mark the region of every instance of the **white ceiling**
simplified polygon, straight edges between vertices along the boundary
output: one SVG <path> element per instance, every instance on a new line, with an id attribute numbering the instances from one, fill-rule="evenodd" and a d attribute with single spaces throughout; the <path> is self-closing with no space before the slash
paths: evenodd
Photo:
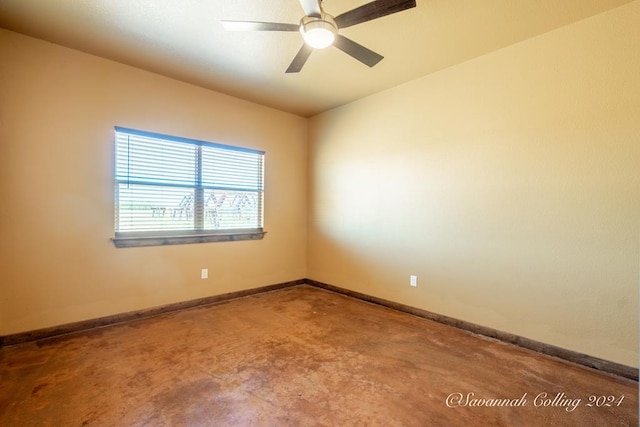
<path id="1" fill-rule="evenodd" d="M 624 4 L 631 0 L 417 0 L 418 7 L 341 30 L 341 34 L 385 56 L 375 68 L 369 68 L 334 47 L 313 53 L 299 74 L 284 74 L 285 70 L 303 43 L 299 32 L 228 32 L 223 30 L 220 20 L 241 20 L 298 23 L 303 14 L 299 0 L 0 0 L 0 27 L 76 49 L 303 116 L 309 116 L 414 79 Z M 335 16 L 368 2 L 370 0 L 324 0 L 323 5 L 326 12 Z"/>

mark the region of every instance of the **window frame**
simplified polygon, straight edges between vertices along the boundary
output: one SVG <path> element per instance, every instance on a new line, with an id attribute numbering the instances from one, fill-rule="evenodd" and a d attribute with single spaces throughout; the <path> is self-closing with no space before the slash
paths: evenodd
<path id="1" fill-rule="evenodd" d="M 265 152 L 260 150 L 217 143 L 121 127 L 114 127 L 114 167 L 113 171 L 114 185 L 114 237 L 111 239 L 116 248 L 202 243 L 232 241 L 259 240 L 264 238 L 264 190 Z M 198 161 L 194 165 L 194 171 L 197 176 L 192 186 L 186 186 L 186 188 L 193 188 L 193 228 L 181 230 L 125 231 L 117 231 L 118 210 L 120 209 L 119 186 L 124 180 L 118 179 L 117 152 L 117 133 L 156 139 L 169 142 L 189 144 L 198 147 L 196 157 Z M 260 171 L 262 175 L 259 190 L 260 198 L 257 206 L 261 227 L 252 228 L 222 229 L 204 229 L 204 192 L 207 187 L 202 182 L 203 165 L 202 150 L 204 146 L 225 150 L 257 154 L 261 156 L 261 162 Z M 173 187 L 169 183 L 167 187 Z"/>

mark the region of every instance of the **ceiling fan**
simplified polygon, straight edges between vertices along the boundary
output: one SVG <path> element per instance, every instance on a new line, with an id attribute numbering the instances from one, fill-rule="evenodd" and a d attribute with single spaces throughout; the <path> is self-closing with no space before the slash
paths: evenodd
<path id="1" fill-rule="evenodd" d="M 416 0 L 376 0 L 353 9 L 335 17 L 324 12 L 321 4 L 322 0 L 299 0 L 305 13 L 299 24 L 294 24 L 250 21 L 235 21 L 225 20 L 221 21 L 225 30 L 236 31 L 300 31 L 305 42 L 287 69 L 285 73 L 296 73 L 300 71 L 314 49 L 322 49 L 333 45 L 359 61 L 371 67 L 377 64 L 384 57 L 340 34 L 338 30 L 408 9 L 416 6 Z"/>

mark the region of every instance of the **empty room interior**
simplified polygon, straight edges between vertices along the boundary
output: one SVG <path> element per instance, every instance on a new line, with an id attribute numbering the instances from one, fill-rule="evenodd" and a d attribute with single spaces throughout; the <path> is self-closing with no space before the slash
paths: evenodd
<path id="1" fill-rule="evenodd" d="M 172 2 L 0 0 L 0 425 L 506 425 L 638 425 L 638 319 L 640 255 L 640 0 L 492 1 L 307 0 Z M 329 26 L 333 45 L 311 48 L 310 33 Z M 251 177 L 239 175 L 251 158 Z M 187 162 L 190 182 L 178 178 Z"/>

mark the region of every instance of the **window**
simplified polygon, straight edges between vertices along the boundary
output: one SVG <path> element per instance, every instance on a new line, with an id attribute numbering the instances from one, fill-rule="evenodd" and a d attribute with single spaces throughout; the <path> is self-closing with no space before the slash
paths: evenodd
<path id="1" fill-rule="evenodd" d="M 115 131 L 115 246 L 122 247 L 255 239 L 260 239 L 264 236 L 263 225 L 263 182 L 264 152 L 255 150 L 117 127 Z"/>

